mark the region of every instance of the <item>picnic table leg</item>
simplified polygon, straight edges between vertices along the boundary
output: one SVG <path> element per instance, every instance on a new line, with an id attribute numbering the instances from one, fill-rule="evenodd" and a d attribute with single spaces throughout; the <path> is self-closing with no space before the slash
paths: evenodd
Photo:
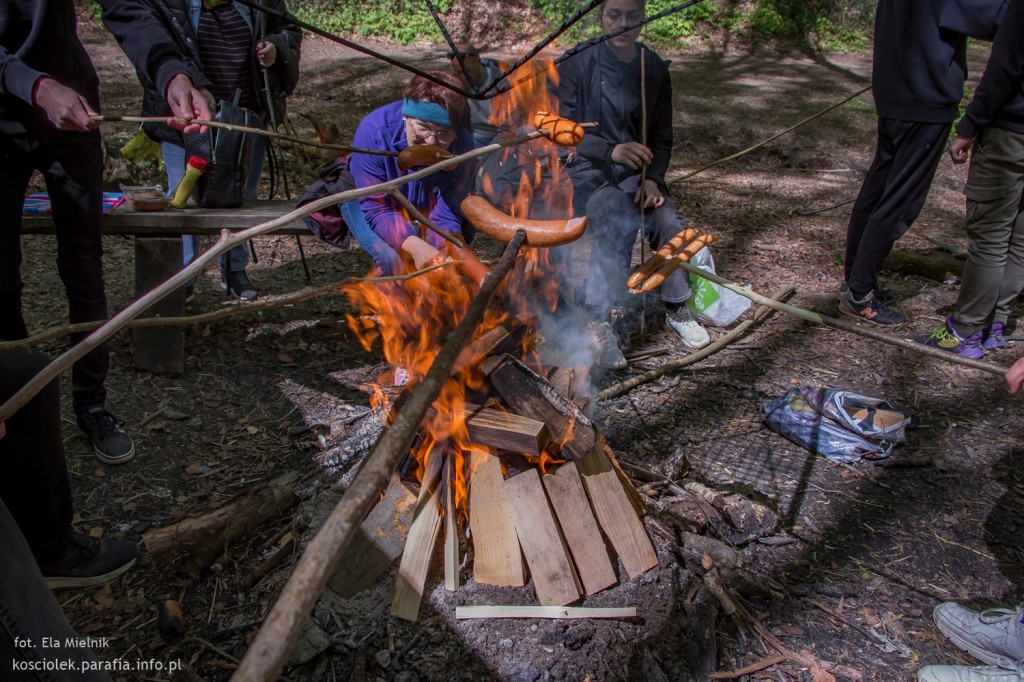
<path id="1" fill-rule="evenodd" d="M 133 332 L 135 367 L 141 370 L 165 374 L 181 374 L 184 370 L 184 332 L 180 326 L 135 328 Z M 157 238 L 149 237 L 135 237 L 135 278 L 136 296 L 146 293 L 169 278 L 182 269 L 182 237 Z M 185 314 L 185 293 L 179 288 L 149 308 L 144 316 L 178 317 Z"/>

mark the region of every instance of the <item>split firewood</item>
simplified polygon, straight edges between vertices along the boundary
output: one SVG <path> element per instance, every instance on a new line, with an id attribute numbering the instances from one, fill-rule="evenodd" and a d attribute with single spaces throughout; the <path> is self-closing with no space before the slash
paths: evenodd
<path id="1" fill-rule="evenodd" d="M 556 606 L 518 606 L 484 605 L 482 606 L 456 606 L 456 619 L 507 618 L 570 619 L 614 619 L 637 618 L 637 607 L 578 607 Z"/>
<path id="2" fill-rule="evenodd" d="M 393 616 L 416 622 L 423 594 L 429 563 L 440 527 L 441 515 L 439 486 L 441 478 L 443 454 L 441 450 L 434 450 L 429 454 L 414 515 L 400 565 L 391 611 Z"/>

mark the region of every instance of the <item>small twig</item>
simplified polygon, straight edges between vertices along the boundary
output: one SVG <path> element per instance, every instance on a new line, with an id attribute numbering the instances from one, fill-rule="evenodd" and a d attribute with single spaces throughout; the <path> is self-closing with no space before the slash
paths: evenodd
<path id="1" fill-rule="evenodd" d="M 717 672 L 709 675 L 709 679 L 732 679 L 744 676 L 785 662 L 789 659 L 785 656 L 780 655 L 778 656 L 770 657 L 736 670 Z"/>
<path id="2" fill-rule="evenodd" d="M 811 216 L 816 215 L 854 202 L 857 198 L 854 198 L 846 200 L 818 209 L 808 210 L 800 208 L 794 210 L 793 214 L 800 216 Z"/>
<path id="3" fill-rule="evenodd" d="M 821 610 L 835 619 L 857 631 L 864 636 L 870 641 L 875 641 L 873 636 L 868 631 L 856 624 L 850 621 L 832 609 L 814 600 L 809 600 L 810 604 Z"/>

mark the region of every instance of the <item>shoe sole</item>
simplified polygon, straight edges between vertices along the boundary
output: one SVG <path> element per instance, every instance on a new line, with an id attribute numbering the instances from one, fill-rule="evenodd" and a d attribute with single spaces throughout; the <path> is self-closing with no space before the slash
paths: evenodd
<path id="1" fill-rule="evenodd" d="M 126 572 L 136 564 L 138 558 L 134 558 L 129 562 L 103 575 L 83 577 L 79 576 L 43 576 L 49 588 L 51 589 L 86 588 L 100 585 L 110 581 L 118 577 Z"/>
<path id="2" fill-rule="evenodd" d="M 225 292 L 229 295 L 233 297 L 237 298 L 242 301 L 249 301 L 258 298 L 258 292 L 254 291 L 250 296 L 244 296 L 232 290 L 226 283 L 222 283 L 222 287 Z"/>
<path id="3" fill-rule="evenodd" d="M 838 307 L 839 312 L 847 316 L 870 324 L 875 326 L 894 329 L 903 326 L 906 322 L 906 321 L 890 324 L 876 321 L 866 317 L 857 311 L 848 309 L 840 303 L 837 307 Z"/>

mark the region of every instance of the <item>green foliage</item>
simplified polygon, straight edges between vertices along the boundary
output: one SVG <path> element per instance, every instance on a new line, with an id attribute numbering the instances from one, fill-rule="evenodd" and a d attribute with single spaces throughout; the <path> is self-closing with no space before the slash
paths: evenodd
<path id="1" fill-rule="evenodd" d="M 423 0 L 365 0 L 341 3 L 330 0 L 312 0 L 314 1 L 290 5 L 290 9 L 297 18 L 330 32 L 368 37 L 381 37 L 390 39 L 402 44 L 433 38 L 439 41 L 442 35 Z M 453 10 L 454 0 L 437 0 L 432 4 L 442 17 Z"/>

